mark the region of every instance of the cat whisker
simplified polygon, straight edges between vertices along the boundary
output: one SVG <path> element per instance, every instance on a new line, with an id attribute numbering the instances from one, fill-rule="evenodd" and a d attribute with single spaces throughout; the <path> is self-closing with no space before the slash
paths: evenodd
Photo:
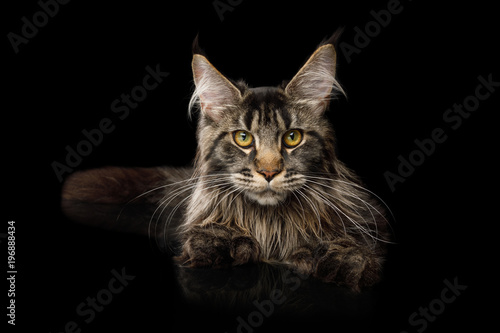
<path id="1" fill-rule="evenodd" d="M 175 213 L 184 203 L 186 201 L 191 198 L 193 194 L 192 193 L 178 203 L 170 212 L 165 222 L 163 230 L 163 234 L 164 242 L 166 242 L 167 232 L 167 228 L 170 224 L 173 217 Z M 212 193 L 218 191 L 218 187 L 230 185 L 232 184 L 228 181 L 229 177 L 220 179 L 218 179 L 205 182 L 213 186 L 206 187 L 206 189 L 210 189 L 215 188 L 207 195 L 212 198 L 211 200 L 216 197 L 212 197 Z M 163 214 L 163 211 L 168 207 L 168 203 L 162 210 L 159 217 Z M 198 184 L 193 184 L 195 188 Z"/>
<path id="2" fill-rule="evenodd" d="M 216 198 L 220 195 L 226 193 L 224 196 L 218 200 L 218 201 L 215 205 L 210 214 L 211 215 L 215 212 L 219 205 L 230 195 L 239 189 L 239 188 L 234 185 L 233 185 L 216 195 L 218 196 L 214 198 Z M 229 192 L 227 193 L 225 192 Z"/>
<path id="3" fill-rule="evenodd" d="M 356 199 L 360 201 L 366 208 L 369 212 L 375 225 L 376 233 L 378 235 L 378 226 L 376 222 L 375 216 L 373 214 L 372 209 L 376 211 L 383 218 L 383 214 L 379 211 L 372 205 L 368 202 L 364 200 L 357 195 L 347 191 L 315 181 L 308 179 L 308 182 L 316 184 L 342 193 L 348 196 Z M 328 195 L 352 208 L 365 222 L 367 225 L 367 221 L 364 219 L 363 214 L 360 214 L 356 207 L 361 209 L 364 207 L 357 205 L 351 201 L 347 202 L 346 200 L 342 200 L 342 197 L 338 196 L 334 196 L 332 193 L 324 192 Z"/>
<path id="4" fill-rule="evenodd" d="M 311 208 L 316 216 L 318 221 L 318 226 L 321 232 L 322 229 L 322 226 L 320 214 L 318 209 L 314 204 L 301 190 L 297 189 L 296 191 L 300 196 L 304 198 Z M 313 228 L 313 230 L 317 237 L 321 238 L 319 234 L 318 236 Z M 298 229 L 302 232 L 303 227 Z"/>
<path id="5" fill-rule="evenodd" d="M 161 211 L 156 220 L 154 231 L 156 240 L 158 222 L 161 217 L 161 216 L 168 205 L 177 197 L 187 191 L 194 189 L 195 185 L 193 184 L 189 184 L 178 189 L 168 195 L 165 195 L 166 198 L 161 200 L 157 207 L 153 213 L 150 219 L 148 229 L 148 235 L 151 240 L 151 225 L 154 218 L 157 212 L 157 211 L 161 209 Z M 193 194 L 191 194 L 186 197 L 188 198 Z M 180 201 L 183 202 L 184 200 Z"/>
<path id="6" fill-rule="evenodd" d="M 377 236 L 377 233 L 374 235 L 372 230 L 371 230 L 369 225 L 362 215 L 357 212 L 360 217 L 365 221 L 367 228 L 363 227 L 363 226 L 348 215 L 341 209 L 338 207 L 321 193 L 315 189 L 307 185 L 303 185 L 312 191 L 317 194 L 322 201 L 337 212 L 342 214 L 345 217 L 359 230 L 365 235 L 369 236 L 374 242 L 379 241 L 384 241 Z"/>
<path id="7" fill-rule="evenodd" d="M 302 211 L 302 219 L 304 223 L 306 221 L 305 212 L 304 208 L 300 199 L 295 193 L 295 191 L 292 192 L 292 193 L 296 199 L 300 206 Z"/>
<path id="8" fill-rule="evenodd" d="M 170 224 L 172 218 L 179 207 L 184 204 L 184 202 L 190 199 L 192 195 L 193 194 L 189 194 L 189 195 L 178 203 L 171 211 L 168 217 L 167 218 L 163 228 L 163 240 L 165 244 L 168 244 L 167 239 L 167 229 Z"/>
<path id="9" fill-rule="evenodd" d="M 305 189 L 306 188 L 315 194 L 320 196 L 320 199 L 328 206 L 333 209 L 335 213 L 339 218 L 344 230 L 344 234 L 347 235 L 347 231 L 346 226 L 343 220 L 342 216 L 340 216 L 338 212 L 338 208 L 335 205 L 325 198 L 322 198 L 322 194 L 315 190 L 311 187 L 304 184 Z"/>
<path id="10" fill-rule="evenodd" d="M 153 213 L 150 219 L 148 230 L 148 235 L 151 240 L 151 227 L 153 220 L 160 209 L 161 209 L 156 219 L 155 228 L 155 238 L 157 235 L 157 229 L 159 221 L 165 210 L 170 204 L 176 198 L 184 193 L 193 189 L 200 185 L 212 185 L 206 188 L 208 189 L 229 184 L 228 180 L 230 180 L 228 176 L 222 178 L 218 175 L 218 179 L 206 179 L 193 183 L 189 183 L 180 187 L 172 192 L 165 195 L 163 199 L 159 202 L 158 206 Z M 165 221 L 164 230 L 163 234 L 165 239 L 167 229 L 174 215 L 178 208 L 184 204 L 190 197 L 191 199 L 192 194 L 190 194 L 178 203 L 172 210 Z M 206 178 L 206 177 L 196 177 L 197 179 Z"/>
<path id="11" fill-rule="evenodd" d="M 242 191 L 241 189 L 234 185 L 233 185 L 219 193 L 211 199 L 217 199 L 220 195 L 224 194 L 224 197 L 220 198 L 218 202 L 215 205 L 210 215 L 214 214 L 214 213 L 224 200 L 233 193 L 239 190 L 241 191 L 230 201 L 233 202 L 234 200 Z M 213 231 L 214 223 L 211 223 L 212 230 L 215 235 L 215 231 Z"/>
<path id="12" fill-rule="evenodd" d="M 207 187 L 205 187 L 206 190 L 219 187 L 222 186 L 228 185 L 231 183 L 225 178 L 218 178 L 220 179 L 211 180 L 207 180 L 195 183 L 196 184 L 191 184 L 185 188 L 182 192 L 193 189 L 201 185 L 211 185 Z M 171 198 L 173 199 L 181 193 L 177 193 Z M 163 212 L 163 209 L 160 215 L 160 217 Z M 214 192 L 215 190 L 210 193 L 210 194 Z M 168 206 L 168 205 L 169 204 L 165 205 Z"/>
<path id="13" fill-rule="evenodd" d="M 396 221 L 396 219 L 388 204 L 379 196 L 377 194 L 363 186 L 355 182 L 335 178 L 336 176 L 335 174 L 323 173 L 305 173 L 304 176 L 317 179 L 337 182 L 352 186 L 360 190 L 370 194 L 376 198 L 384 207 L 390 213 L 393 220 Z M 315 175 L 313 174 L 327 175 L 331 176 L 331 178 L 312 176 L 310 176 L 310 174 Z M 385 219 L 384 214 L 380 214 L 385 220 L 388 224 L 389 220 Z"/>
<path id="14" fill-rule="evenodd" d="M 382 204 L 385 209 L 389 212 L 393 220 L 393 221 L 397 221 L 393 213 L 385 201 L 376 194 L 359 184 L 348 180 L 344 180 L 335 178 L 334 177 L 330 178 L 314 176 L 310 176 L 310 174 L 318 175 L 329 175 L 334 176 L 333 174 L 325 173 L 310 173 L 303 176 L 310 179 L 324 180 L 328 182 L 337 182 L 343 185 L 347 185 L 349 189 L 351 186 L 361 192 L 365 192 L 371 195 L 376 198 L 378 202 Z M 384 214 L 379 209 L 357 195 L 352 191 L 346 190 L 342 187 L 337 187 L 329 186 L 325 184 L 319 183 L 321 185 L 327 187 L 351 197 L 355 198 L 360 201 L 366 206 L 367 205 L 377 213 L 380 218 L 382 218 L 389 228 L 393 231 L 392 227 L 390 223 Z M 387 241 L 387 243 L 393 243 L 388 241 Z"/>
<path id="15" fill-rule="evenodd" d="M 232 174 L 214 174 L 212 175 L 192 176 L 192 177 L 179 181 L 159 186 L 157 186 L 146 191 L 138 195 L 126 202 L 122 208 L 117 216 L 116 220 L 117 222 L 120 218 L 123 212 L 129 204 L 147 195 L 156 191 L 165 189 L 169 187 L 176 186 L 183 183 L 195 182 L 196 181 L 203 178 L 214 177 L 226 176 L 230 176 Z"/>
<path id="16" fill-rule="evenodd" d="M 343 221 L 343 217 L 339 215 L 341 214 L 345 217 L 359 230 L 363 233 L 365 233 L 370 234 L 362 226 L 349 216 L 347 214 L 328 199 L 325 197 L 318 191 L 309 186 L 305 185 L 304 186 L 306 187 L 311 191 L 315 193 L 319 198 L 322 201 L 328 206 L 334 210 L 337 215 L 340 219 L 344 227 L 344 232 L 347 234 L 345 225 Z M 366 241 L 366 239 L 363 234 L 363 239 L 364 237 Z"/>
<path id="17" fill-rule="evenodd" d="M 168 187 L 179 185 L 179 184 L 193 182 L 203 178 L 214 177 L 226 176 L 230 176 L 232 174 L 214 174 L 212 175 L 205 175 L 193 177 L 179 181 L 155 187 L 149 190 L 148 190 L 141 194 L 129 200 L 126 204 L 126 205 L 148 194 L 158 190 L 164 189 Z"/>

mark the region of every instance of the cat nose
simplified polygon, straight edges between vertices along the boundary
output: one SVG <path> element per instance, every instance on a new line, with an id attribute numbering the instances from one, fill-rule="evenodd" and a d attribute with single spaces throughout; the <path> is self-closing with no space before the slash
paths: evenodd
<path id="1" fill-rule="evenodd" d="M 263 175 L 265 179 L 269 182 L 275 177 L 275 175 L 279 174 L 282 171 L 277 169 L 270 171 L 264 169 L 262 170 L 258 170 L 257 172 Z"/>

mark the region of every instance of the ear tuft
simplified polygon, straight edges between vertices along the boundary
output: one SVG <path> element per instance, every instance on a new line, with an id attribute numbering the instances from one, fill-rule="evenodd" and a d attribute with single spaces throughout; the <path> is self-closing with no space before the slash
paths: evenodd
<path id="1" fill-rule="evenodd" d="M 205 56 L 206 56 L 204 50 L 200 47 L 199 42 L 199 32 L 195 37 L 192 44 L 192 53 L 195 54 L 199 54 Z"/>
<path id="2" fill-rule="evenodd" d="M 196 88 L 189 104 L 189 113 L 190 117 L 194 107 L 198 106 L 202 113 L 216 122 L 220 121 L 224 112 L 227 108 L 236 104 L 241 98 L 241 92 L 208 61 L 205 56 L 198 54 L 194 54 L 192 64 L 193 75 Z"/>
<path id="3" fill-rule="evenodd" d="M 335 49 L 337 49 L 338 43 L 340 39 L 340 38 L 344 31 L 344 27 L 340 27 L 328 38 L 323 40 L 318 47 L 329 44 L 333 45 Z"/>

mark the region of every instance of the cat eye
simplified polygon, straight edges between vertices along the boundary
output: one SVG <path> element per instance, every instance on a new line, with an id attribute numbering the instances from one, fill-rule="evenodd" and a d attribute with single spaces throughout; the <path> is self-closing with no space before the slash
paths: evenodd
<path id="1" fill-rule="evenodd" d="M 253 143 L 253 136 L 249 132 L 241 130 L 240 130 L 233 132 L 233 138 L 236 144 L 243 148 L 249 148 Z"/>
<path id="2" fill-rule="evenodd" d="M 302 132 L 298 130 L 294 129 L 295 130 L 290 130 L 285 133 L 282 140 L 284 145 L 288 148 L 292 148 L 297 146 L 298 145 L 299 145 L 302 140 Z"/>

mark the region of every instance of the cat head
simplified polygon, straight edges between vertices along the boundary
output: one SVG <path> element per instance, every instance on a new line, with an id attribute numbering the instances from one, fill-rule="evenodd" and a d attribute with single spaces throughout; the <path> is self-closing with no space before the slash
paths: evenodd
<path id="1" fill-rule="evenodd" d="M 344 93 L 335 77 L 336 69 L 336 53 L 333 41 L 338 37 L 334 35 L 330 40 L 320 45 L 294 77 L 288 82 L 276 87 L 263 87 L 251 88 L 242 82 L 235 82 L 222 75 L 202 54 L 194 53 L 192 67 L 196 88 L 190 103 L 190 110 L 197 107 L 200 112 L 197 135 L 198 141 L 198 152 L 196 162 L 197 170 L 203 175 L 219 174 L 227 179 L 231 186 L 243 192 L 246 198 L 263 205 L 274 205 L 285 200 L 305 184 L 305 176 L 313 174 L 334 174 L 336 170 L 336 162 L 333 130 L 325 115 L 333 96 Z"/>

